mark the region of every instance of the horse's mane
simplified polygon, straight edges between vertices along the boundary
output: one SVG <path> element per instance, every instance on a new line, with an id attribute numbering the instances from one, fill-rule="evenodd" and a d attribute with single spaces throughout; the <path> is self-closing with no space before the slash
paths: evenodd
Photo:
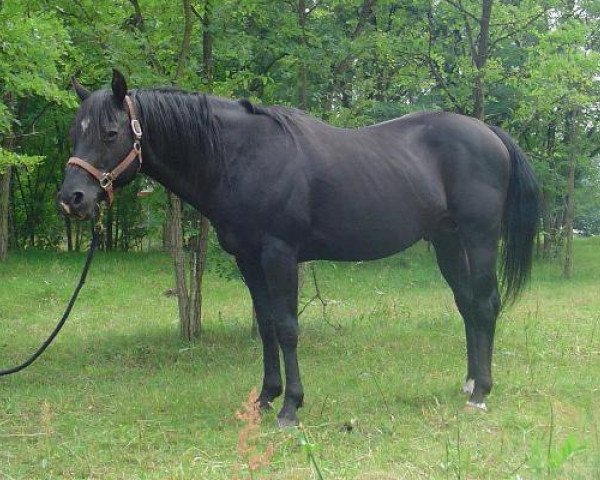
<path id="1" fill-rule="evenodd" d="M 179 158 L 187 158 L 190 152 L 200 156 L 206 161 L 212 160 L 217 163 L 221 162 L 224 155 L 219 126 L 214 118 L 209 98 L 206 94 L 191 92 L 170 88 L 159 88 L 155 89 L 142 89 L 131 92 L 139 112 L 140 120 L 145 130 L 144 135 L 151 139 L 155 138 L 161 141 L 161 149 L 165 152 L 175 161 Z"/>
<path id="2" fill-rule="evenodd" d="M 236 102 L 213 97 L 203 93 L 187 91 L 175 88 L 162 87 L 157 88 L 133 90 L 129 92 L 143 128 L 143 140 L 157 140 L 152 144 L 160 150 L 161 156 L 165 156 L 175 163 L 184 158 L 199 158 L 213 164 L 205 166 L 217 168 L 225 167 L 225 153 L 218 122 L 213 113 L 213 102 L 225 102 L 233 106 Z M 101 126 L 116 122 L 118 109 L 114 96 L 110 90 L 101 90 L 84 102 L 78 112 L 73 128 L 80 135 L 92 135 L 97 138 L 101 135 Z M 271 119 L 295 148 L 299 146 L 297 136 L 305 121 L 310 118 L 303 111 L 290 107 L 257 105 L 246 99 L 241 99 L 237 102 L 249 115 L 261 115 Z M 89 119 L 89 128 L 82 130 L 81 124 L 84 118 Z"/>
<path id="3" fill-rule="evenodd" d="M 266 106 L 253 104 L 249 99 L 240 99 L 239 102 L 249 114 L 258 115 L 263 115 L 273 120 L 276 124 L 286 135 L 291 141 L 294 146 L 298 148 L 298 142 L 296 138 L 296 132 L 301 128 L 302 120 L 308 118 L 305 112 L 296 108 L 283 106 Z"/>
<path id="4" fill-rule="evenodd" d="M 154 89 L 143 89 L 132 92 L 139 109 L 140 119 L 150 138 L 158 138 L 169 143 L 168 150 L 174 154 L 181 153 L 186 158 L 188 150 L 198 153 L 206 160 L 212 159 L 217 165 L 222 164 L 225 155 L 218 123 L 214 117 L 211 102 L 222 100 L 202 93 L 185 91 L 173 88 L 158 88 Z M 292 144 L 297 145 L 296 132 L 300 127 L 301 120 L 307 117 L 305 113 L 295 108 L 280 106 L 268 106 L 256 105 L 246 99 L 242 99 L 238 102 L 249 114 L 266 116 L 273 120 L 292 142 Z"/>

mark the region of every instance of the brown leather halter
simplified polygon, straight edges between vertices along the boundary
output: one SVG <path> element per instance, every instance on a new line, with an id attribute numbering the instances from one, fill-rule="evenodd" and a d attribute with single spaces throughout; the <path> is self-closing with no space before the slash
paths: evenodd
<path id="1" fill-rule="evenodd" d="M 131 150 L 112 171 L 106 172 L 101 171 L 79 157 L 70 157 L 66 165 L 78 167 L 84 170 L 92 176 L 97 179 L 102 189 L 106 192 L 109 206 L 112 205 L 114 194 L 113 182 L 125 171 L 137 157 L 139 160 L 138 172 L 140 171 L 142 164 L 141 140 L 142 136 L 142 131 L 140 123 L 135 114 L 133 103 L 130 97 L 126 95 L 124 100 L 130 121 L 130 125 L 133 133 L 134 139 L 133 146 Z"/>

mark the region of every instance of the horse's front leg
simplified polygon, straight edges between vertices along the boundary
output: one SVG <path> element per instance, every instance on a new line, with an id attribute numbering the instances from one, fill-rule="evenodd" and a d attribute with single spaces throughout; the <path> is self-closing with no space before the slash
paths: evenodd
<path id="1" fill-rule="evenodd" d="M 261 264 L 264 272 L 269 294 L 270 308 L 278 342 L 283 354 L 286 381 L 283 406 L 278 415 L 278 422 L 280 426 L 293 426 L 298 424 L 297 409 L 302 406 L 304 393 L 300 377 L 297 355 L 298 333 L 297 305 L 298 291 L 298 283 L 297 252 L 295 248 L 277 238 L 271 237 L 264 242 L 261 257 Z"/>
<path id="2" fill-rule="evenodd" d="M 282 382 L 280 368 L 279 347 L 270 309 L 269 295 L 264 273 L 258 259 L 243 258 L 239 257 L 236 260 L 241 273 L 250 292 L 257 318 L 258 327 L 263 347 L 263 362 L 264 372 L 262 389 L 257 401 L 262 410 L 270 409 L 272 401 L 282 393 Z"/>

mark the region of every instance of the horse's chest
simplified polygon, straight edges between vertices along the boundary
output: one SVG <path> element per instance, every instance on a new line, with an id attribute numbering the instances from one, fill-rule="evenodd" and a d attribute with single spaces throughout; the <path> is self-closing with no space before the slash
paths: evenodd
<path id="1" fill-rule="evenodd" d="M 242 245 L 239 236 L 235 234 L 232 230 L 218 229 L 216 231 L 219 243 L 223 249 L 228 253 L 232 255 L 236 256 L 240 254 L 242 249 Z"/>
<path id="2" fill-rule="evenodd" d="M 250 253 L 256 251 L 259 244 L 259 238 L 256 230 L 239 229 L 229 228 L 215 228 L 218 240 L 222 248 L 228 253 L 234 256 L 248 255 Z"/>

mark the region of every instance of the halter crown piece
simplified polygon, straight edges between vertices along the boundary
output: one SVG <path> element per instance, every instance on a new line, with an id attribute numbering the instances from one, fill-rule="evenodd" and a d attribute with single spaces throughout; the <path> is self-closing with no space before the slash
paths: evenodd
<path id="1" fill-rule="evenodd" d="M 113 183 L 130 165 L 136 158 L 139 159 L 138 173 L 142 165 L 142 158 L 141 145 L 142 131 L 140 123 L 136 116 L 132 100 L 127 94 L 124 99 L 124 103 L 130 120 L 130 124 L 134 139 L 133 146 L 129 153 L 125 156 L 113 170 L 108 172 L 102 172 L 84 160 L 78 157 L 70 157 L 66 166 L 74 166 L 83 169 L 98 181 L 102 189 L 106 192 L 109 206 L 113 204 L 114 192 Z"/>

